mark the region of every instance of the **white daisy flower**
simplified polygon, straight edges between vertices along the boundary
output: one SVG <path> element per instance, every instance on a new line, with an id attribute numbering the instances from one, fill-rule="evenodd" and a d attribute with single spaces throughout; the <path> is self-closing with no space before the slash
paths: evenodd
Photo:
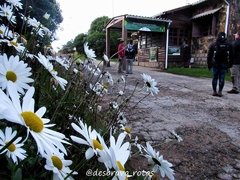
<path id="1" fill-rule="evenodd" d="M 42 25 L 42 29 L 45 34 L 46 35 L 50 37 L 52 34 L 52 32 L 46 27 Z"/>
<path id="2" fill-rule="evenodd" d="M 7 38 L 13 38 L 13 34 L 11 30 L 9 30 L 9 28 L 3 24 L 0 26 L 0 37 L 2 38 L 6 37 Z"/>
<path id="3" fill-rule="evenodd" d="M 84 51 L 87 57 L 88 58 L 92 60 L 96 60 L 95 57 L 96 59 L 95 50 L 94 52 L 91 48 L 90 50 L 87 42 L 84 44 Z"/>
<path id="4" fill-rule="evenodd" d="M 124 124 L 120 124 L 121 129 L 120 127 L 120 129 L 124 131 L 125 134 L 129 136 L 130 140 L 131 138 L 131 128 L 123 125 Z"/>
<path id="5" fill-rule="evenodd" d="M 130 155 L 130 146 L 129 142 L 122 143 L 126 135 L 123 133 L 121 133 L 118 137 L 117 142 L 113 136 L 110 136 L 110 146 L 108 150 L 105 150 L 108 156 L 102 157 L 104 158 L 106 162 L 111 162 L 110 166 L 108 167 L 109 169 L 114 168 L 117 173 L 114 175 L 120 180 L 125 180 L 127 177 L 126 171 L 124 166 L 128 159 Z M 106 164 L 105 165 L 106 167 Z"/>
<path id="6" fill-rule="evenodd" d="M 103 150 L 103 146 L 99 141 L 99 136 L 100 136 L 96 131 L 91 129 L 91 126 L 88 127 L 86 123 L 85 125 L 80 119 L 79 122 L 79 126 L 74 123 L 71 124 L 74 130 L 81 134 L 84 138 L 82 138 L 75 136 L 70 136 L 72 140 L 76 142 L 76 143 L 83 144 L 89 146 L 88 150 L 85 152 L 85 156 L 87 160 L 93 157 L 95 153 L 96 156 L 97 154 L 97 149 L 99 150 Z M 102 141 L 102 138 L 101 139 Z"/>
<path id="7" fill-rule="evenodd" d="M 167 160 L 164 160 L 162 155 L 159 155 L 159 150 L 157 153 L 153 148 L 149 143 L 150 142 L 146 142 L 146 148 L 144 148 L 144 149 L 146 153 L 145 157 L 147 158 L 149 163 L 154 166 L 153 167 L 152 170 L 155 172 L 159 172 L 164 179 L 165 175 L 170 179 L 173 180 L 174 178 L 174 172 L 171 168 L 172 166 L 171 162 L 170 164 Z"/>
<path id="8" fill-rule="evenodd" d="M 25 62 L 19 60 L 19 56 L 10 56 L 9 60 L 6 54 L 2 54 L 4 55 L 0 55 L 0 86 L 3 90 L 7 88 L 7 84 L 10 82 L 12 82 L 19 93 L 24 94 L 24 89 L 28 89 L 31 87 L 27 84 L 29 83 L 32 83 L 34 80 L 29 77 L 33 74 L 29 71 L 31 71 L 31 68 L 26 66 L 28 65 L 24 63 Z"/>
<path id="9" fill-rule="evenodd" d="M 121 90 L 118 92 L 119 96 L 121 96 L 125 93 Z"/>
<path id="10" fill-rule="evenodd" d="M 94 75 L 95 76 L 102 76 L 101 73 L 102 73 L 100 69 L 94 66 L 93 68 L 90 63 L 89 65 L 88 63 L 88 65 L 86 65 L 88 71 Z"/>
<path id="11" fill-rule="evenodd" d="M 77 70 L 79 69 L 74 68 L 73 71 L 76 75 L 79 71 Z"/>
<path id="12" fill-rule="evenodd" d="M 19 137 L 11 143 L 1 154 L 4 153 L 6 153 L 8 157 L 12 159 L 14 163 L 18 164 L 18 161 L 26 158 L 26 151 L 21 147 L 25 144 L 19 142 L 22 140 L 22 137 Z M 11 127 L 6 127 L 5 132 L 5 133 L 0 130 L 0 149 L 1 149 L 7 144 L 16 136 L 17 132 L 16 129 L 14 132 Z"/>
<path id="13" fill-rule="evenodd" d="M 105 72 L 103 75 L 104 78 L 108 84 L 113 85 L 113 80 L 112 76 L 109 72 Z"/>
<path id="14" fill-rule="evenodd" d="M 116 81 L 120 83 L 121 82 L 126 83 L 126 82 L 125 78 L 122 74 L 121 77 Z"/>
<path id="15" fill-rule="evenodd" d="M 17 9 L 20 8 L 18 9 L 22 9 L 22 3 L 20 1 L 22 0 L 5 0 L 12 5 Z"/>
<path id="16" fill-rule="evenodd" d="M 89 87 L 90 85 L 90 89 L 92 89 L 96 94 L 97 95 L 101 97 L 109 91 L 105 88 L 105 86 L 98 82 L 94 85 L 90 84 Z"/>
<path id="17" fill-rule="evenodd" d="M 55 180 L 60 179 L 58 180 L 63 180 L 73 171 L 67 166 L 69 166 L 73 163 L 72 162 L 71 160 L 66 160 L 64 159 L 64 155 L 63 153 L 59 153 L 55 154 L 53 153 L 48 154 L 44 155 L 44 157 L 46 160 L 46 165 L 44 166 L 45 168 L 46 169 L 53 172 L 54 174 L 53 179 Z M 78 173 L 74 171 L 72 174 L 78 174 Z M 72 177 L 68 177 L 67 180 L 72 179 Z"/>
<path id="18" fill-rule="evenodd" d="M 102 110 L 102 106 L 98 105 L 97 106 L 97 112 L 101 112 Z"/>
<path id="19" fill-rule="evenodd" d="M 40 53 L 38 53 L 38 56 L 35 56 L 38 60 L 49 72 L 52 76 L 57 82 L 64 91 L 65 89 L 65 87 L 68 82 L 64 79 L 56 75 L 58 74 L 57 71 L 54 70 L 53 66 L 50 62 L 45 56 Z"/>
<path id="20" fill-rule="evenodd" d="M 110 102 L 110 107 L 111 107 L 116 110 L 120 107 L 119 106 L 117 102 L 113 101 L 114 102 Z"/>
<path id="21" fill-rule="evenodd" d="M 5 17 L 9 20 L 7 21 L 9 21 L 15 24 L 16 22 L 16 16 L 13 15 L 13 7 L 8 5 L 5 3 L 4 2 L 3 6 L 0 6 L 0 16 Z"/>
<path id="22" fill-rule="evenodd" d="M 35 55 L 27 52 L 26 54 L 26 58 L 27 57 L 33 60 L 34 56 Z"/>
<path id="23" fill-rule="evenodd" d="M 38 28 L 36 32 L 36 34 L 40 36 L 41 37 L 42 37 L 46 34 L 44 34 L 44 30 L 42 28 Z M 32 33 L 33 35 L 33 32 Z"/>
<path id="24" fill-rule="evenodd" d="M 34 18 L 32 18 L 28 17 L 27 23 L 30 27 L 31 26 L 35 28 L 37 28 L 42 24 Z"/>
<path id="25" fill-rule="evenodd" d="M 148 93 L 149 91 L 152 95 L 157 94 L 158 94 L 159 90 L 156 86 L 157 85 L 157 81 L 156 83 L 155 79 L 152 79 L 151 76 L 148 75 L 143 73 L 141 76 L 142 76 L 145 84 L 144 85 L 144 86 L 146 89 Z"/>
<path id="26" fill-rule="evenodd" d="M 49 152 L 54 152 L 58 149 L 64 153 L 67 154 L 66 150 L 62 143 L 69 144 L 65 139 L 65 135 L 48 128 L 54 126 L 54 124 L 47 124 L 51 121 L 48 119 L 43 117 L 46 111 L 46 107 L 42 107 L 35 112 L 34 110 L 35 104 L 33 97 L 35 91 L 34 87 L 30 87 L 22 99 L 22 104 L 20 101 L 20 97 L 14 87 L 12 83 L 9 83 L 8 86 L 10 98 L 0 89 L 0 104 L 2 104 L 4 108 L 0 108 L 1 115 L 5 119 L 11 122 L 19 124 L 27 128 L 28 131 L 33 137 L 36 142 L 38 148 L 38 152 L 42 155 Z"/>
<path id="27" fill-rule="evenodd" d="M 127 120 L 123 112 L 121 112 L 118 114 L 117 121 L 120 125 L 121 124 L 125 125 L 127 122 Z"/>
<path id="28" fill-rule="evenodd" d="M 67 60 L 65 60 L 57 56 L 55 60 L 57 61 L 55 62 L 57 62 L 61 65 L 67 70 L 69 69 L 70 65 L 69 61 L 68 63 Z"/>
<path id="29" fill-rule="evenodd" d="M 23 53 L 23 52 L 25 49 L 24 45 L 22 44 L 24 43 L 19 43 L 17 42 L 17 38 L 15 38 L 11 40 L 6 40 L 8 46 L 10 47 L 14 47 L 18 52 Z"/>
<path id="30" fill-rule="evenodd" d="M 50 14 L 46 13 L 42 16 L 47 20 L 50 18 Z"/>

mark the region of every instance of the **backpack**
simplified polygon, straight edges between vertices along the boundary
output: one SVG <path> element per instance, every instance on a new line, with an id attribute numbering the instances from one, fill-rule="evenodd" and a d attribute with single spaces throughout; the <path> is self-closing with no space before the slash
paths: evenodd
<path id="1" fill-rule="evenodd" d="M 132 44 L 128 44 L 127 47 L 126 51 L 131 52 L 133 52 L 134 51 L 133 46 Z"/>
<path id="2" fill-rule="evenodd" d="M 133 59 L 135 55 L 135 52 L 132 44 L 128 44 L 127 47 L 126 51 L 125 52 L 126 58 L 131 59 Z"/>
<path id="3" fill-rule="evenodd" d="M 229 46 L 226 42 L 224 43 L 216 43 L 214 47 L 214 54 L 213 59 L 214 63 L 219 64 L 223 63 L 227 63 L 229 58 Z"/>

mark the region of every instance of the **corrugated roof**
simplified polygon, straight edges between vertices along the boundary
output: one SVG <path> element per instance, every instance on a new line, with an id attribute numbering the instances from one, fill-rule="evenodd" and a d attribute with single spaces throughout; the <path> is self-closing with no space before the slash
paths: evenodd
<path id="1" fill-rule="evenodd" d="M 173 13 L 177 11 L 184 10 L 198 5 L 202 3 L 208 1 L 206 0 L 199 0 L 199 1 L 192 3 L 187 4 L 183 6 L 168 10 L 152 16 L 155 17 L 156 17 L 164 15 L 164 14 Z"/>
<path id="2" fill-rule="evenodd" d="M 171 23 L 172 21 L 168 19 L 162 18 L 158 18 L 150 17 L 135 15 L 126 14 L 122 15 L 116 16 L 112 18 L 108 21 L 108 22 L 105 27 L 111 26 L 112 27 L 121 28 L 122 24 L 120 21 L 121 21 L 125 18 L 133 19 L 137 19 L 150 22 L 150 21 L 153 22 L 160 22 Z"/>
<path id="3" fill-rule="evenodd" d="M 196 19 L 201 17 L 213 14 L 220 10 L 222 7 L 221 7 L 219 8 L 218 8 L 210 10 L 204 12 L 193 16 L 192 19 Z"/>
<path id="4" fill-rule="evenodd" d="M 125 17 L 128 18 L 138 19 L 147 20 L 153 21 L 166 22 L 173 22 L 171 20 L 163 18 L 159 18 L 151 17 L 142 16 L 134 15 L 126 14 Z"/>

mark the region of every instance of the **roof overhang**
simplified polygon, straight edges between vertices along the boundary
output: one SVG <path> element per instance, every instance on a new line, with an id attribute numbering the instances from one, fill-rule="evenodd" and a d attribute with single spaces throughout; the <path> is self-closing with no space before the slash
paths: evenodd
<path id="1" fill-rule="evenodd" d="M 166 19 L 160 18 L 148 17 L 132 15 L 125 14 L 125 15 L 118 16 L 114 17 L 111 19 L 110 20 L 105 27 L 108 28 L 114 28 L 121 29 L 123 26 L 124 25 L 126 29 L 131 30 L 150 31 L 151 31 L 151 28 L 154 31 L 158 31 L 157 28 L 158 25 L 166 26 L 170 24 L 173 21 Z"/>
<path id="2" fill-rule="evenodd" d="M 222 7 L 220 7 L 215 9 L 214 9 L 203 12 L 199 14 L 193 16 L 192 19 L 195 19 L 210 15 L 211 15 L 219 11 Z"/>

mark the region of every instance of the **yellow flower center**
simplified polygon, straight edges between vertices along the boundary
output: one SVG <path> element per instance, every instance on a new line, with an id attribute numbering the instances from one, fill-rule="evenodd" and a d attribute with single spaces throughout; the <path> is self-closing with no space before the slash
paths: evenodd
<path id="1" fill-rule="evenodd" d="M 4 34 L 5 33 L 1 30 L 0 29 L 0 34 Z"/>
<path id="2" fill-rule="evenodd" d="M 26 124 L 30 129 L 30 130 L 34 130 L 33 131 L 38 133 L 42 131 L 44 127 L 43 121 L 34 113 L 29 111 L 24 111 L 26 112 L 22 112 L 21 115 L 23 118 Z"/>
<path id="3" fill-rule="evenodd" d="M 156 174 L 153 174 L 152 176 L 152 180 L 157 180 L 157 178 Z"/>
<path id="4" fill-rule="evenodd" d="M 131 128 L 127 127 L 125 127 L 125 131 L 129 134 L 131 133 Z"/>
<path id="5" fill-rule="evenodd" d="M 54 166 L 59 170 L 61 170 L 63 166 L 63 164 L 61 160 L 61 159 L 56 156 L 52 156 L 51 159 L 53 163 Z"/>
<path id="6" fill-rule="evenodd" d="M 103 148 L 99 141 L 94 139 L 93 142 L 94 149 L 104 150 L 103 149 Z"/>
<path id="7" fill-rule="evenodd" d="M 10 41 L 10 44 L 16 47 L 18 47 L 18 43 L 15 41 Z"/>
<path id="8" fill-rule="evenodd" d="M 17 78 L 17 75 L 12 71 L 7 71 L 6 75 L 6 79 L 9 81 L 16 82 Z"/>
<path id="9" fill-rule="evenodd" d="M 14 152 L 16 150 L 16 146 L 12 143 L 6 148 L 11 152 Z M 8 144 L 8 140 L 7 142 L 4 143 L 7 144 Z"/>
<path id="10" fill-rule="evenodd" d="M 103 84 L 103 89 L 108 89 L 108 86 L 110 86 L 106 83 Z"/>
<path id="11" fill-rule="evenodd" d="M 118 167 L 120 171 L 125 171 L 125 169 L 123 165 L 122 165 L 120 161 L 116 161 Z"/>

